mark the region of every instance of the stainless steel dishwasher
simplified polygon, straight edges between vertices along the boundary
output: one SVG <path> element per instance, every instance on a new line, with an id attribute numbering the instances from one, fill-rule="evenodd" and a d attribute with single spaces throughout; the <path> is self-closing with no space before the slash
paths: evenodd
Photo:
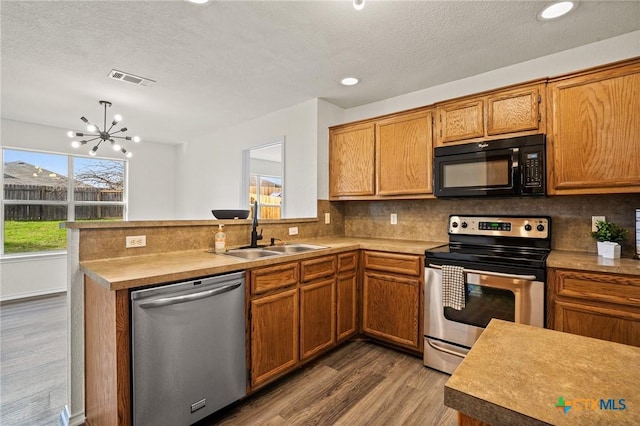
<path id="1" fill-rule="evenodd" d="M 135 426 L 152 425 L 190 425 L 246 395 L 245 326 L 245 307 L 244 272 L 211 277 L 131 292 L 133 422 Z"/>

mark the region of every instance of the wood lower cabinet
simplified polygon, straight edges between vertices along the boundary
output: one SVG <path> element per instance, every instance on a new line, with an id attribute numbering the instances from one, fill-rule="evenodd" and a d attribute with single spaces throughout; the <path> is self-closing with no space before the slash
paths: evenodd
<path id="1" fill-rule="evenodd" d="M 336 289 L 334 277 L 329 277 L 300 286 L 300 359 L 305 360 L 333 346 L 336 341 L 336 316 L 335 311 Z"/>
<path id="2" fill-rule="evenodd" d="M 548 165 L 549 173 L 548 194 L 584 194 L 640 192 L 640 144 L 637 139 L 640 131 L 640 58 L 615 65 L 598 68 L 550 80 L 548 87 L 549 100 Z"/>
<path id="3" fill-rule="evenodd" d="M 357 334 L 358 330 L 358 281 L 357 277 L 358 255 L 358 251 L 338 254 L 338 269 L 336 283 L 336 297 L 337 301 L 336 316 L 336 339 L 339 343 Z"/>
<path id="4" fill-rule="evenodd" d="M 436 105 L 436 129 L 435 146 L 443 146 L 519 136 L 545 132 L 545 109 L 543 101 L 543 96 L 545 92 L 545 81 L 532 82 L 443 102 Z"/>
<path id="5" fill-rule="evenodd" d="M 298 365 L 299 357 L 299 323 L 298 288 L 292 288 L 275 294 L 254 299 L 250 303 L 251 374 L 250 375 L 252 387 L 257 387 L 289 371 Z"/>
<path id="6" fill-rule="evenodd" d="M 372 252 L 366 251 L 364 255 L 364 272 L 362 294 L 362 329 L 365 334 L 387 342 L 417 351 L 422 351 L 420 335 L 422 331 L 422 288 L 423 278 L 421 257 L 417 256 Z M 381 272 L 385 263 L 393 264 L 395 270 L 404 273 Z"/>
<path id="7" fill-rule="evenodd" d="M 640 277 L 559 269 L 549 269 L 549 288 L 548 325 L 557 330 L 640 347 Z"/>

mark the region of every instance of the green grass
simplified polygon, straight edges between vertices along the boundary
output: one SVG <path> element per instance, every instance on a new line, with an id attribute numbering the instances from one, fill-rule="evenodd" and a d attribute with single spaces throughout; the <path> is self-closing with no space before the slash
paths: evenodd
<path id="1" fill-rule="evenodd" d="M 58 227 L 62 221 L 5 221 L 4 226 L 4 254 L 57 250 L 66 250 L 66 229 Z"/>

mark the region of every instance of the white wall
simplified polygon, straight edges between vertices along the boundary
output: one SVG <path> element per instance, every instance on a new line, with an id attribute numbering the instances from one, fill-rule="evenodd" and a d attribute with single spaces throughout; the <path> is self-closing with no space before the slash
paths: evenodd
<path id="1" fill-rule="evenodd" d="M 177 146 L 147 142 L 130 146 L 134 156 L 128 161 L 129 205 L 128 220 L 138 220 L 171 219 L 175 218 L 175 166 Z M 66 254 L 48 255 L 6 256 L 0 259 L 1 268 L 0 277 L 0 301 L 67 290 Z M 55 153 L 81 155 L 87 154 L 71 147 L 65 129 L 11 120 L 2 119 L 0 133 L 1 147 L 37 150 Z M 123 159 L 122 155 L 104 148 L 97 153 L 106 158 Z"/>
<path id="2" fill-rule="evenodd" d="M 540 78 L 551 77 L 587 68 L 633 57 L 640 56 L 640 30 L 631 33 L 517 64 L 463 79 L 357 107 L 345 110 L 345 122 L 354 121 L 431 104 L 440 101 Z"/>
<path id="3" fill-rule="evenodd" d="M 182 219 L 212 219 L 210 209 L 226 209 L 245 208 L 248 203 L 245 199 L 242 186 L 242 151 L 251 147 L 285 140 L 284 217 L 316 217 L 317 189 L 317 119 L 318 99 L 313 99 L 305 102 L 212 134 L 204 135 L 183 145 L 179 151 L 180 159 L 177 175 L 179 180 L 177 214 Z"/>

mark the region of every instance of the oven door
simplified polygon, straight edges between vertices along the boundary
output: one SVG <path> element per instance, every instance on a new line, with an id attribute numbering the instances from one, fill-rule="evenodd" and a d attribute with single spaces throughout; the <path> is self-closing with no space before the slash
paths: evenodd
<path id="1" fill-rule="evenodd" d="M 462 358 L 479 337 L 491 319 L 495 318 L 542 327 L 544 326 L 544 283 L 536 280 L 534 275 L 511 274 L 477 270 L 466 270 L 466 302 L 464 310 L 456 310 L 442 305 L 442 273 L 439 266 L 429 264 L 425 271 L 425 345 L 450 355 Z"/>
<path id="2" fill-rule="evenodd" d="M 436 148 L 434 160 L 434 193 L 436 197 L 497 196 L 511 196 L 520 194 L 519 157 L 519 148 L 508 148 L 484 151 L 480 150 L 444 155 L 438 155 L 438 150 L 447 148 Z"/>

